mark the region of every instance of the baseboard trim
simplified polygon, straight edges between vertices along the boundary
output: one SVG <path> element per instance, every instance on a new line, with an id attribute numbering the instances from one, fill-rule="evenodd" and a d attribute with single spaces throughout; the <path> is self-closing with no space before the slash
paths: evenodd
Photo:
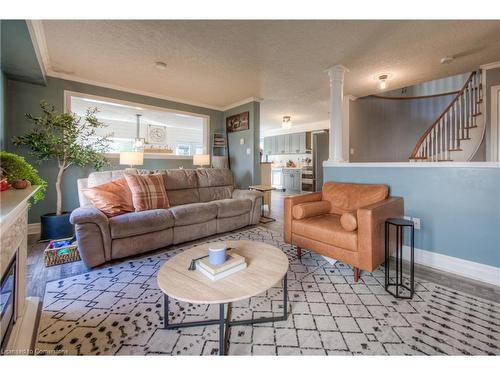
<path id="1" fill-rule="evenodd" d="M 445 255 L 423 249 L 415 248 L 415 263 L 461 276 L 497 286 L 500 286 L 500 268 Z M 409 246 L 404 245 L 403 248 L 403 260 L 409 260 L 410 256 Z"/>
<path id="2" fill-rule="evenodd" d="M 30 223 L 32 224 L 28 224 L 28 235 L 37 235 L 41 233 L 41 223 Z"/>

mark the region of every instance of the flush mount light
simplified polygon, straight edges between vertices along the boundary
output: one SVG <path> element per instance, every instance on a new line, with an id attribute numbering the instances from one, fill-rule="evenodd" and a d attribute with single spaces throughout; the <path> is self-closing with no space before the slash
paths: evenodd
<path id="1" fill-rule="evenodd" d="M 454 57 L 450 56 L 446 56 L 442 58 L 441 57 L 440 63 L 443 64 L 447 64 L 451 63 L 454 59 Z"/>
<path id="2" fill-rule="evenodd" d="M 381 74 L 383 75 L 379 75 L 378 80 L 379 80 L 379 84 L 378 85 L 380 90 L 384 90 L 386 89 L 388 85 L 388 81 L 389 75 L 387 74 Z"/>
<path id="3" fill-rule="evenodd" d="M 155 67 L 160 70 L 166 70 L 167 66 L 168 65 L 164 62 L 162 61 L 158 61 L 156 62 L 155 63 Z"/>
<path id="4" fill-rule="evenodd" d="M 290 116 L 283 116 L 282 123 L 282 128 L 285 129 L 290 129 L 292 125 L 291 118 Z"/>

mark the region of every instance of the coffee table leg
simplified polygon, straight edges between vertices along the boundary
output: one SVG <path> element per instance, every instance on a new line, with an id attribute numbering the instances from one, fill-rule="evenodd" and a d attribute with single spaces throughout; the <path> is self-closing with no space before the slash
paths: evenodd
<path id="1" fill-rule="evenodd" d="M 169 305 L 168 295 L 166 294 L 164 294 L 164 328 L 168 328 L 168 322 L 169 308 L 168 303 Z"/>
<path id="2" fill-rule="evenodd" d="M 225 349 L 226 345 L 225 340 L 225 319 L 224 308 L 224 304 L 220 304 L 219 307 L 219 355 L 225 355 Z"/>
<path id="3" fill-rule="evenodd" d="M 283 309 L 283 316 L 284 320 L 286 320 L 288 315 L 288 296 L 287 279 L 287 275 L 286 273 L 283 279 L 283 295 L 284 293 L 283 300 L 283 304 L 284 302 Z"/>

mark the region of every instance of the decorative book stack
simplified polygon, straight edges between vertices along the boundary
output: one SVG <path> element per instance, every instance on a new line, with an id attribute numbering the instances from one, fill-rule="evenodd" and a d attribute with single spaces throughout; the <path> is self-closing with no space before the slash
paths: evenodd
<path id="1" fill-rule="evenodd" d="M 247 267 L 246 263 L 245 258 L 233 252 L 227 252 L 226 258 L 225 262 L 219 265 L 212 265 L 208 260 L 208 258 L 204 258 L 197 261 L 197 265 L 196 269 L 201 273 L 212 281 L 216 281 L 224 278 Z"/>

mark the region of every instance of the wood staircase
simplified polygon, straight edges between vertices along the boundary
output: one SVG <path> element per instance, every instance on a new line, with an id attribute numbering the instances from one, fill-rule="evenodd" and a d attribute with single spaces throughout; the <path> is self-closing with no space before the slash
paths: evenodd
<path id="1" fill-rule="evenodd" d="M 408 161 L 423 162 L 437 162 L 468 161 L 472 159 L 477 151 L 484 136 L 485 122 L 483 112 L 483 96 L 481 80 L 481 71 L 473 71 L 461 89 L 441 114 L 434 122 L 422 135 L 415 146 Z"/>

